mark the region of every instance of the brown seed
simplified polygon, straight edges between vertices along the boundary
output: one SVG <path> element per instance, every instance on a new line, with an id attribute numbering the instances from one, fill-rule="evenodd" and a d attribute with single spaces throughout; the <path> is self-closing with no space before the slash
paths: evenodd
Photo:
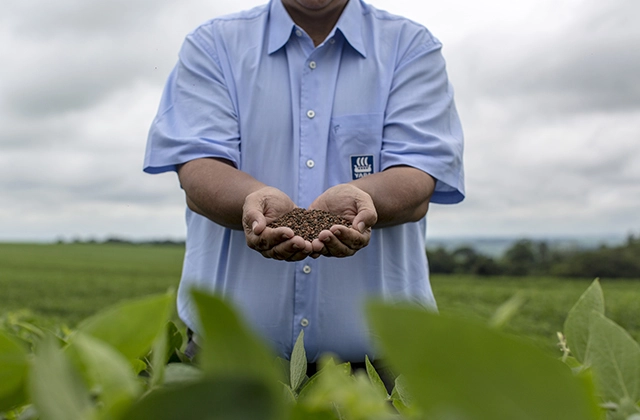
<path id="1" fill-rule="evenodd" d="M 281 227 L 290 227 L 294 232 L 294 234 L 300 236 L 310 242 L 317 237 L 322 230 L 327 230 L 334 225 L 342 225 L 350 227 L 352 223 L 340 216 L 334 215 L 326 211 L 320 210 L 308 210 L 301 208 L 295 208 L 290 212 L 282 216 L 267 226 L 272 228 Z"/>

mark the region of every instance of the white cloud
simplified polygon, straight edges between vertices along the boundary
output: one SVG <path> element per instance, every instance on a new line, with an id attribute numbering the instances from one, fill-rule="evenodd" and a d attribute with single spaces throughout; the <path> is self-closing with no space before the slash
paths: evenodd
<path id="1" fill-rule="evenodd" d="M 184 199 L 175 174 L 152 177 L 142 173 L 142 159 L 147 129 L 159 100 L 158 91 L 153 86 L 138 84 L 130 89 L 112 92 L 105 101 L 92 108 L 65 114 L 57 124 L 46 124 L 40 135 L 46 135 L 46 125 L 59 128 L 56 132 L 42 139 L 17 145 L 4 151 L 0 160 L 0 190 L 5 198 L 1 209 L 0 230 L 2 239 L 16 239 L 53 238 L 60 235 L 104 237 L 111 234 L 129 237 L 184 237 L 183 219 Z M 74 127 L 66 131 L 61 127 Z"/>

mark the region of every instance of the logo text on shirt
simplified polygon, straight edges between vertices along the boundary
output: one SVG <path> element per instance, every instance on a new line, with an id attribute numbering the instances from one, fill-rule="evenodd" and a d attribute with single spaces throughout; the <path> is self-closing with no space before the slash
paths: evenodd
<path id="1" fill-rule="evenodd" d="M 351 156 L 351 166 L 352 180 L 356 180 L 365 176 L 373 173 L 373 155 L 362 155 L 358 156 Z"/>

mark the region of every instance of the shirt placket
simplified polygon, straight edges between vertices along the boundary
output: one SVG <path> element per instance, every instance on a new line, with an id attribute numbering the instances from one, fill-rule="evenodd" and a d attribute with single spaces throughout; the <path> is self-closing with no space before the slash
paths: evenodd
<path id="1" fill-rule="evenodd" d="M 325 186 L 326 154 L 329 129 L 331 117 L 335 85 L 339 63 L 339 54 L 337 54 L 335 42 L 332 38 L 325 44 L 312 51 L 305 57 L 300 57 L 298 65 L 302 67 L 299 73 L 300 99 L 299 113 L 300 141 L 298 192 L 298 205 L 307 208 L 323 191 Z M 316 294 L 319 271 L 319 261 L 308 258 L 296 264 L 295 295 L 292 343 L 304 328 L 306 348 L 312 351 L 316 346 L 317 339 L 316 335 L 318 318 L 318 300 Z"/>

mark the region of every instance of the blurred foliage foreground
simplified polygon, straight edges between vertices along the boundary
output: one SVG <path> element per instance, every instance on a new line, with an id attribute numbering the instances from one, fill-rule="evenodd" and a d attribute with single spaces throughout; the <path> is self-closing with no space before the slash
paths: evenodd
<path id="1" fill-rule="evenodd" d="M 46 329 L 9 315 L 3 320 L 0 332 L 0 414 L 5 419 L 81 420 L 90 419 L 306 419 L 580 419 L 640 419 L 640 346 L 619 326 L 604 316 L 604 297 L 597 279 L 569 312 L 562 333 L 558 333 L 562 355 L 557 359 L 499 330 L 520 307 L 517 296 L 500 306 L 488 324 L 435 314 L 418 307 L 371 303 L 367 307 L 368 319 L 387 362 L 400 374 L 390 395 L 367 358 L 367 370 L 352 373 L 349 365 L 326 356 L 318 373 L 309 378 L 305 375 L 307 362 L 301 334 L 288 361 L 274 357 L 225 302 L 206 293 L 194 292 L 204 338 L 198 364 L 191 364 L 183 355 L 184 336 L 170 320 L 174 298 L 171 293 L 125 302 L 101 312 L 82 322 L 75 331 Z"/>

